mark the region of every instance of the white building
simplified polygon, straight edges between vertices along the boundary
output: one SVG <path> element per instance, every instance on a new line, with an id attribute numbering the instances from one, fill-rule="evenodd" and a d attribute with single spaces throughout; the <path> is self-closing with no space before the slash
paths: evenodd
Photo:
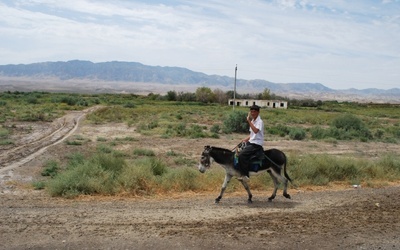
<path id="1" fill-rule="evenodd" d="M 287 109 L 288 106 L 287 101 L 273 100 L 265 100 L 245 99 L 229 99 L 228 101 L 228 105 L 233 106 L 233 105 L 238 106 L 240 106 L 249 107 L 253 105 L 257 105 L 261 107 L 276 108 Z"/>

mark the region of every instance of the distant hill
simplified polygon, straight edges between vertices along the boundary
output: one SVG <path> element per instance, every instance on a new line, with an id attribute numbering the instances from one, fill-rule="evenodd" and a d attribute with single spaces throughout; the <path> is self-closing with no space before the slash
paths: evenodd
<path id="1" fill-rule="evenodd" d="M 171 67 L 149 66 L 136 62 L 122 62 L 118 61 L 95 63 L 89 61 L 73 60 L 65 62 L 44 62 L 28 64 L 8 65 L 0 65 L 0 91 L 14 90 L 27 91 L 37 90 L 48 91 L 91 92 L 142 92 L 165 93 L 170 90 L 185 91 L 193 91 L 199 87 L 205 86 L 213 89 L 218 88 L 225 90 L 233 90 L 234 78 L 225 76 L 209 75 L 179 67 Z M 265 80 L 252 80 L 236 79 L 237 93 L 260 93 L 266 88 L 270 89 L 272 93 L 293 98 L 309 98 L 322 100 L 371 101 L 400 103 L 400 89 L 396 88 L 391 90 L 369 89 L 359 90 L 355 89 L 339 90 L 333 90 L 319 83 L 287 83 L 283 84 L 270 82 Z"/>

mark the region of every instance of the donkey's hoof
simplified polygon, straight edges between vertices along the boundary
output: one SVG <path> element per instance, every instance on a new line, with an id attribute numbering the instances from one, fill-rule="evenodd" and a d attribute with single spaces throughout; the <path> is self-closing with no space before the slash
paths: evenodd
<path id="1" fill-rule="evenodd" d="M 289 194 L 285 193 L 284 195 L 283 193 L 283 196 L 289 199 L 291 199 L 291 196 Z"/>

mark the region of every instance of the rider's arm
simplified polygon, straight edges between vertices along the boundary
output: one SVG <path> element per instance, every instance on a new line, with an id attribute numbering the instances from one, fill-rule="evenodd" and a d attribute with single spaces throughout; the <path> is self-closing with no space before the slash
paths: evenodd
<path id="1" fill-rule="evenodd" d="M 257 134 L 259 131 L 259 130 L 251 121 L 247 122 L 249 123 L 250 127 L 251 128 L 253 132 Z"/>
<path id="2" fill-rule="evenodd" d="M 251 118 L 249 117 L 247 117 L 247 121 L 249 124 L 252 131 L 256 134 L 259 133 L 257 132 L 261 130 L 260 129 L 256 127 L 256 125 L 251 122 Z M 249 138 L 250 140 L 250 137 Z"/>

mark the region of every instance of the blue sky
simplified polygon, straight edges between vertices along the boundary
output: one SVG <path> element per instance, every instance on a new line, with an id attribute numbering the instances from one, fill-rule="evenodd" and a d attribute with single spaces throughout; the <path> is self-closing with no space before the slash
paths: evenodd
<path id="1" fill-rule="evenodd" d="M 261 79 L 279 83 L 305 82 L 322 84 L 333 89 L 400 88 L 400 0 L 229 0 L 204 0 L 200 1 L 176 0 L 159 1 L 119 0 L 110 1 L 102 0 L 0 0 L 0 65 L 11 64 L 24 64 L 49 61 L 88 60 L 93 62 L 122 61 L 138 62 L 154 66 L 177 66 L 200 72 L 234 77 L 236 63 L 238 67 L 237 77 L 241 79 Z"/>

